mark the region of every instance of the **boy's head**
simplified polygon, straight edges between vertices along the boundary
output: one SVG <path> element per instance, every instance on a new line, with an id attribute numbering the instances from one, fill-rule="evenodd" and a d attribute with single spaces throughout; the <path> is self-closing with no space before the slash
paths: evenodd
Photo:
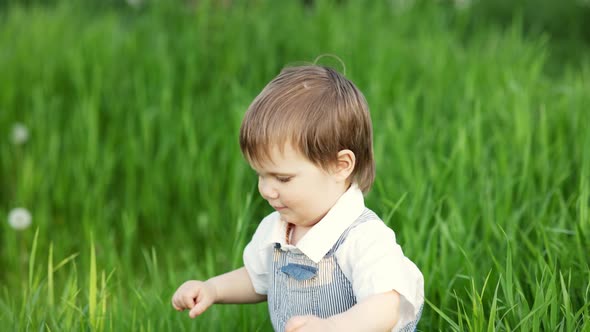
<path id="1" fill-rule="evenodd" d="M 316 165 L 328 171 L 336 163 L 338 151 L 349 149 L 355 155 L 355 164 L 350 180 L 356 183 L 363 192 L 367 192 L 373 183 L 375 171 L 372 142 L 372 128 L 368 106 L 364 96 L 354 84 L 333 69 L 321 66 L 312 65 L 286 68 L 264 88 L 251 104 L 245 115 L 240 132 L 240 147 L 246 159 L 252 164 L 268 161 L 271 150 L 275 147 L 282 149 L 287 143 Z"/>

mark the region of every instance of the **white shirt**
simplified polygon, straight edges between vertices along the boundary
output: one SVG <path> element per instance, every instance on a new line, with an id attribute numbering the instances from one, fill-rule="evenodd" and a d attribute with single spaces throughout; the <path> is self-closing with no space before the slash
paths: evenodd
<path id="1" fill-rule="evenodd" d="M 380 220 L 376 219 L 364 222 L 352 229 L 335 254 L 336 259 L 341 269 L 352 285 L 358 303 L 369 296 L 394 290 L 400 294 L 400 314 L 395 330 L 416 319 L 424 301 L 423 276 L 415 264 L 405 257 L 400 246 L 396 242 L 395 233 Z M 262 220 L 249 244 L 245 248 L 243 258 L 255 291 L 260 294 L 268 294 L 268 278 L 275 243 L 280 243 L 283 250 L 301 252 L 317 263 L 326 255 L 342 234 L 361 214 L 365 208 L 363 194 L 355 184 L 344 193 L 326 215 L 301 238 L 296 246 L 285 244 L 286 223 L 281 220 L 279 212 L 273 212 Z"/>

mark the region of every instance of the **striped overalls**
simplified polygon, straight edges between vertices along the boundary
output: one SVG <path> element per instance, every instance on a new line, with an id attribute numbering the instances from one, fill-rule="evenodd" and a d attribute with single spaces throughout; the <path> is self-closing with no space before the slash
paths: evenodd
<path id="1" fill-rule="evenodd" d="M 357 303 L 351 283 L 346 277 L 338 265 L 334 254 L 345 240 L 350 230 L 362 223 L 369 220 L 379 219 L 376 214 L 369 209 L 365 209 L 355 222 L 346 229 L 330 250 L 317 264 L 300 251 L 291 251 L 283 250 L 279 243 L 275 244 L 270 276 L 267 298 L 272 325 L 275 331 L 283 332 L 287 322 L 292 316 L 313 315 L 322 318 L 326 318 L 346 311 Z M 403 327 L 400 331 L 415 331 L 417 323 L 421 315 L 421 310 L 416 320 Z"/>
<path id="2" fill-rule="evenodd" d="M 268 302 L 271 319 L 275 331 L 284 331 L 286 323 L 291 317 L 301 315 L 312 315 L 322 318 L 329 317 L 343 312 L 351 308 L 356 302 L 351 283 L 345 276 L 337 263 L 334 254 L 345 239 L 351 229 L 363 222 L 378 217 L 371 211 L 366 209 L 360 217 L 350 226 L 346 229 L 330 250 L 318 264 L 314 262 L 302 253 L 282 250 L 280 244 L 275 244 L 268 294 Z"/>

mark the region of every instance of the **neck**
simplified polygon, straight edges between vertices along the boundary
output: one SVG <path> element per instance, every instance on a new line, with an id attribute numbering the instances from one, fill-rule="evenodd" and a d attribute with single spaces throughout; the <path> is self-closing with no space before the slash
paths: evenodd
<path id="1" fill-rule="evenodd" d="M 347 181 L 345 185 L 332 206 L 311 225 L 307 226 L 296 225 L 291 223 L 287 223 L 286 230 L 285 238 L 285 242 L 290 245 L 296 245 L 301 238 L 314 226 L 322 220 L 325 216 L 333 207 L 338 201 L 343 194 L 350 188 L 353 182 Z"/>
<path id="2" fill-rule="evenodd" d="M 299 241 L 313 226 L 297 226 L 293 224 L 289 223 L 287 223 L 285 239 L 286 244 L 291 245 L 296 245 Z"/>

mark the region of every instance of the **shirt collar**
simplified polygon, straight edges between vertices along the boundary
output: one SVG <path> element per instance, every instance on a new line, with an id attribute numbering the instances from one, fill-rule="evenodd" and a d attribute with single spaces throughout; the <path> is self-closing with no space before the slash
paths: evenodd
<path id="1" fill-rule="evenodd" d="M 342 195 L 324 217 L 307 232 L 304 237 L 300 239 L 296 247 L 291 245 L 287 245 L 285 241 L 286 231 L 286 223 L 280 219 L 280 215 L 276 213 L 277 222 L 274 225 L 269 242 L 274 243 L 278 243 L 282 246 L 287 248 L 297 248 L 312 260 L 317 263 L 327 254 L 343 233 L 362 213 L 365 207 L 363 194 L 356 184 L 352 184 L 350 188 Z"/>

